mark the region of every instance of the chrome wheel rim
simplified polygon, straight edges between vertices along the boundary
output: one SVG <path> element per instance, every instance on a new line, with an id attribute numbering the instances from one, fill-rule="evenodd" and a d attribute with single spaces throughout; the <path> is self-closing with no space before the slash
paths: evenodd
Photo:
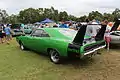
<path id="1" fill-rule="evenodd" d="M 21 43 L 21 49 L 24 50 L 24 47 Z"/>
<path id="2" fill-rule="evenodd" d="M 59 54 L 55 51 L 51 51 L 51 58 L 53 62 L 57 63 L 59 60 Z"/>

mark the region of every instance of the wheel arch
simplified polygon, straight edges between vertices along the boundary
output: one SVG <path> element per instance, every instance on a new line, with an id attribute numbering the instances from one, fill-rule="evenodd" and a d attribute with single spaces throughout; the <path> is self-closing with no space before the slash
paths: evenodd
<path id="1" fill-rule="evenodd" d="M 22 42 L 23 41 L 19 40 L 18 43 L 21 44 Z"/>
<path id="2" fill-rule="evenodd" d="M 47 48 L 47 53 L 49 56 L 49 51 L 52 50 L 54 50 L 58 52 L 61 57 L 64 57 L 68 55 L 66 52 L 66 54 L 62 53 L 65 52 L 60 50 L 62 49 L 57 48 L 59 49 L 55 48 Z"/>
<path id="3" fill-rule="evenodd" d="M 51 43 L 49 43 L 49 45 L 46 50 L 47 54 L 51 49 L 55 49 L 60 55 L 60 56 L 67 57 L 68 56 L 67 51 L 69 42 L 67 42 L 63 40 L 59 39 L 60 40 L 56 40 L 52 39 Z"/>
<path id="4" fill-rule="evenodd" d="M 56 50 L 60 55 L 60 53 L 57 49 L 53 48 L 47 48 L 47 52 L 49 55 L 50 50 Z"/>

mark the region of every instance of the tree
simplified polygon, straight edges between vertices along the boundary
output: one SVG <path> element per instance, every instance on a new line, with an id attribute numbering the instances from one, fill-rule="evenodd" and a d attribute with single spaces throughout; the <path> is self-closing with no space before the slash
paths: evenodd
<path id="1" fill-rule="evenodd" d="M 23 23 L 34 23 L 38 21 L 39 21 L 39 14 L 38 10 L 31 8 L 29 8 L 22 11 L 20 11 L 19 16 L 19 20 Z"/>
<path id="2" fill-rule="evenodd" d="M 51 7 L 51 9 L 52 15 L 51 13 L 52 17 L 52 20 L 58 21 L 59 19 L 59 15 L 58 10 L 55 10 L 54 7 Z"/>
<path id="3" fill-rule="evenodd" d="M 8 14 L 7 14 L 6 10 L 1 10 L 0 8 L 0 23 L 6 23 L 7 21 Z"/>
<path id="4" fill-rule="evenodd" d="M 114 17 L 114 21 L 118 18 L 120 18 L 120 9 L 118 8 L 116 8 L 115 11 L 114 10 L 112 14 Z"/>
<path id="5" fill-rule="evenodd" d="M 114 21 L 114 16 L 112 14 L 108 13 L 104 13 L 103 15 L 103 19 L 106 20 L 110 21 Z"/>
<path id="6" fill-rule="evenodd" d="M 59 19 L 59 17 L 58 10 L 55 10 L 54 7 L 49 8 L 51 9 L 47 8 L 45 8 L 43 14 L 44 18 L 49 18 L 53 20 L 58 21 Z"/>
<path id="7" fill-rule="evenodd" d="M 13 24 L 20 23 L 19 19 L 18 21 L 18 16 L 13 14 L 12 15 L 7 17 L 7 22 Z"/>
<path id="8" fill-rule="evenodd" d="M 53 8 L 55 7 L 50 7 L 52 8 L 40 8 L 36 9 L 32 8 L 25 9 L 21 11 L 20 11 L 18 15 L 13 15 L 13 14 L 10 16 L 9 17 L 5 10 L 1 10 L 0 8 L 0 22 L 3 23 L 8 23 L 6 22 L 11 23 L 32 23 L 39 22 L 44 19 L 47 18 L 49 18 L 57 22 L 58 21 L 63 21 L 70 20 L 79 22 L 83 22 L 86 21 L 87 17 L 90 21 L 91 20 L 95 19 L 101 21 L 103 20 L 114 21 L 117 19 L 115 18 L 120 18 L 120 9 L 118 8 L 114 9 L 116 10 L 112 12 L 112 15 L 111 13 L 107 13 L 101 14 L 100 12 L 96 11 L 94 11 L 90 12 L 88 16 L 85 15 L 78 18 L 76 16 L 72 15 L 67 15 L 69 14 L 65 11 L 60 12 L 57 10 Z"/>
<path id="9" fill-rule="evenodd" d="M 64 21 L 68 20 L 68 15 L 66 11 L 62 11 L 64 12 L 60 12 L 59 15 L 59 19 L 60 21 L 64 20 Z"/>
<path id="10" fill-rule="evenodd" d="M 39 14 L 38 17 L 39 15 L 39 20 L 37 21 L 40 21 L 44 19 L 45 18 L 44 15 L 44 9 L 42 8 L 38 8 L 37 10 Z"/>
<path id="11" fill-rule="evenodd" d="M 69 15 L 68 18 L 68 20 L 76 21 L 77 19 L 75 16 L 71 15 Z"/>
<path id="12" fill-rule="evenodd" d="M 99 12 L 97 11 L 91 11 L 93 12 L 89 13 L 88 18 L 91 20 L 95 19 L 101 21 L 103 19 L 103 15 Z"/>
<path id="13" fill-rule="evenodd" d="M 78 22 L 84 22 L 86 20 L 87 16 L 85 14 L 83 17 L 82 15 L 79 19 L 78 17 Z"/>
<path id="14" fill-rule="evenodd" d="M 52 16 L 52 12 L 51 9 L 47 8 L 45 8 L 44 11 L 44 17 L 46 18 L 50 18 L 51 20 Z"/>

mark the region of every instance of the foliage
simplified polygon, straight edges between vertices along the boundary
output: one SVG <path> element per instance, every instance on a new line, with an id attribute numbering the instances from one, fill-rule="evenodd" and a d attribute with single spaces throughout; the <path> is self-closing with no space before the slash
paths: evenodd
<path id="1" fill-rule="evenodd" d="M 13 14 L 12 15 L 7 17 L 7 23 L 16 24 L 14 23 L 19 23 L 21 21 L 18 20 L 18 16 Z"/>
<path id="2" fill-rule="evenodd" d="M 109 21 L 114 21 L 114 15 L 113 15 L 109 13 L 104 13 L 103 15 L 103 19 L 106 20 L 107 19 Z"/>
<path id="3" fill-rule="evenodd" d="M 64 12 L 60 12 L 59 15 L 59 19 L 61 22 L 61 20 L 65 21 L 68 20 L 68 15 L 66 11 L 62 11 Z"/>
<path id="4" fill-rule="evenodd" d="M 20 11 L 19 14 L 15 15 L 13 14 L 9 16 L 8 15 L 6 11 L 5 10 L 1 10 L 0 8 L 0 22 L 3 23 L 26 23 L 24 24 L 28 23 L 32 23 L 39 22 L 45 19 L 45 18 L 49 18 L 57 22 L 60 21 L 65 21 L 70 20 L 79 22 L 83 22 L 88 18 L 90 20 L 96 19 L 97 20 L 101 21 L 103 20 L 114 21 L 117 19 L 115 18 L 120 18 L 120 9 L 118 8 L 117 8 L 111 13 L 103 13 L 103 14 L 97 11 L 93 11 L 91 12 L 87 15 L 81 16 L 82 17 L 77 17 L 73 15 L 67 15 L 69 14 L 65 11 L 60 12 L 57 10 L 53 8 L 55 7 L 50 7 L 52 8 L 40 8 L 36 9 L 32 8 L 25 9 Z"/>
<path id="5" fill-rule="evenodd" d="M 6 10 L 1 10 L 0 8 L 0 23 L 6 23 L 7 21 L 8 14 L 7 14 Z"/>
<path id="6" fill-rule="evenodd" d="M 101 13 L 97 11 L 91 11 L 93 12 L 89 13 L 88 17 L 90 21 L 91 20 L 95 19 L 100 21 L 104 18 L 101 17 L 103 17 Z"/>
<path id="7" fill-rule="evenodd" d="M 80 22 L 84 22 L 87 17 L 86 15 L 82 16 L 77 20 Z"/>
<path id="8" fill-rule="evenodd" d="M 115 11 L 113 11 L 112 15 L 114 15 L 114 20 L 117 20 L 115 19 L 119 17 L 120 19 L 120 9 L 118 8 L 116 8 Z"/>
<path id="9" fill-rule="evenodd" d="M 68 18 L 68 20 L 77 21 L 77 17 L 73 16 L 74 15 L 69 15 Z"/>
<path id="10" fill-rule="evenodd" d="M 35 9 L 31 8 L 27 8 L 29 9 L 26 9 L 22 11 L 20 11 L 19 16 L 19 20 L 23 23 L 34 23 L 38 21 L 39 19 L 39 12 Z"/>

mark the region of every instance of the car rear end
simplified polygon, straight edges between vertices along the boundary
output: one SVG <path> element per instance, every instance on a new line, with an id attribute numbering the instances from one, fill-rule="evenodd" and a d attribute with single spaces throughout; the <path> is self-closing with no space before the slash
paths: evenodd
<path id="1" fill-rule="evenodd" d="M 101 41 L 97 41 L 93 43 L 83 45 L 80 50 L 80 53 L 81 57 L 88 55 L 90 55 L 94 53 L 95 53 L 99 52 L 97 51 L 106 47 L 106 44 L 104 40 Z"/>
<path id="2" fill-rule="evenodd" d="M 103 49 L 106 45 L 105 41 L 103 40 L 101 41 L 97 41 L 86 43 L 82 45 L 74 44 L 75 43 L 70 43 L 68 47 L 68 56 L 71 57 L 77 57 L 82 58 L 86 56 L 92 55 L 96 53 L 101 49 Z"/>
<path id="3" fill-rule="evenodd" d="M 106 29 L 106 25 L 102 25 L 102 26 L 94 38 L 93 38 L 89 36 L 90 37 L 85 37 L 88 35 L 85 35 L 86 31 L 87 25 L 83 25 L 78 31 L 73 41 L 68 46 L 68 54 L 69 56 L 73 56 L 83 58 L 85 56 L 90 55 L 97 52 L 99 50 L 107 46 L 106 45 L 106 44 L 104 40 L 104 34 Z"/>

